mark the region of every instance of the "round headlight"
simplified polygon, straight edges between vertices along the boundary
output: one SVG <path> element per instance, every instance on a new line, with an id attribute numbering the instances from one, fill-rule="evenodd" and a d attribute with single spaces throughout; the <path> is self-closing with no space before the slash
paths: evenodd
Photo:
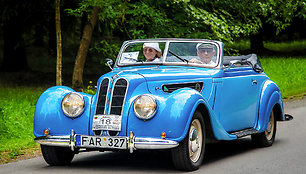
<path id="1" fill-rule="evenodd" d="M 85 104 L 83 96 L 81 94 L 74 92 L 70 92 L 72 93 L 67 94 L 62 101 L 62 109 L 64 113 L 66 116 L 74 118 L 79 116 L 84 110 Z"/>
<path id="2" fill-rule="evenodd" d="M 133 106 L 134 112 L 138 118 L 146 120 L 152 118 L 154 115 L 156 111 L 157 104 L 155 99 L 152 97 L 148 95 L 139 95 L 141 96 L 137 97 L 135 101 Z"/>

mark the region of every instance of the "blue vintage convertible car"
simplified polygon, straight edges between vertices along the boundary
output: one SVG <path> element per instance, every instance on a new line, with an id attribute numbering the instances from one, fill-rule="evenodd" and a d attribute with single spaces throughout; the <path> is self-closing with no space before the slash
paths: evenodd
<path id="1" fill-rule="evenodd" d="M 223 56 L 223 42 L 199 39 L 148 39 L 146 40 L 133 40 L 124 42 L 118 55 L 116 62 L 108 61 L 110 68 L 114 66 L 112 71 L 100 77 L 97 84 L 97 93 L 93 95 L 75 91 L 69 87 L 59 86 L 51 87 L 40 96 L 36 106 L 34 124 L 35 141 L 40 144 L 44 159 L 50 165 L 62 165 L 69 164 L 77 153 L 90 150 L 105 151 L 125 150 L 131 152 L 140 149 L 167 149 L 171 150 L 174 166 L 181 170 L 190 171 L 198 169 L 203 160 L 205 149 L 205 144 L 221 140 L 234 140 L 246 136 L 251 135 L 253 141 L 259 146 L 265 147 L 273 144 L 276 133 L 276 121 L 292 120 L 292 116 L 284 114 L 281 92 L 278 87 L 264 72 L 256 55 L 252 54 L 244 56 Z M 153 54 L 149 61 L 148 54 Z"/>

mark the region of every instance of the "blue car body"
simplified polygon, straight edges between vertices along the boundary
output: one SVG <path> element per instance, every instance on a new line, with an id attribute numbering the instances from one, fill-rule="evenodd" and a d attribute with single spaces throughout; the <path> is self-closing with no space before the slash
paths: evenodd
<path id="1" fill-rule="evenodd" d="M 137 138 L 149 138 L 154 140 L 169 141 L 175 144 L 164 148 L 174 148 L 184 140 L 188 133 L 194 113 L 198 110 L 204 116 L 206 136 L 210 141 L 223 140 L 233 140 L 248 135 L 261 133 L 267 130 L 271 112 L 274 111 L 275 119 L 279 121 L 287 120 L 283 111 L 283 105 L 281 93 L 277 85 L 262 71 L 257 71 L 251 63 L 241 66 L 237 66 L 232 63 L 225 64 L 226 58 L 223 54 L 223 43 L 215 41 L 197 40 L 203 42 L 212 42 L 219 48 L 216 66 L 212 67 L 203 67 L 183 62 L 169 63 L 165 62 L 149 64 L 144 63 L 136 64 L 130 66 L 122 65 L 117 61 L 112 71 L 100 77 L 97 84 L 97 93 L 93 95 L 79 93 L 84 99 L 84 109 L 81 114 L 74 118 L 67 117 L 63 111 L 62 104 L 64 97 L 75 90 L 68 87 L 60 86 L 51 87 L 42 94 L 37 103 L 35 112 L 34 127 L 34 132 L 37 142 L 43 145 L 72 147 L 72 149 L 78 148 L 80 137 L 72 137 L 78 135 L 98 136 L 92 128 L 94 118 L 98 111 L 103 115 L 112 114 L 122 115 L 121 131 L 117 132 L 111 131 L 101 131 L 103 136 L 125 137 L 131 140 L 131 135 L 135 137 L 133 141 L 137 142 Z M 153 117 L 147 120 L 141 119 L 136 116 L 133 106 L 136 98 L 141 95 L 148 95 L 155 99 L 157 107 Z M 121 82 L 126 82 L 120 111 L 115 110 L 114 102 L 116 88 Z M 129 41 L 124 43 L 117 59 L 119 59 L 127 45 L 134 41 Z M 141 149 L 158 149 L 149 145 L 137 146 Z M 193 40 L 183 39 L 179 42 L 193 42 Z M 165 51 L 169 40 L 165 40 Z M 136 146 L 127 148 L 137 150 Z M 165 133 L 166 137 L 161 137 L 161 133 Z M 98 100 L 104 96 L 103 101 Z M 170 42 L 176 40 L 170 38 Z M 252 55 L 240 60 L 247 59 Z M 99 103 L 103 102 L 103 107 Z M 48 130 L 47 136 L 45 130 Z M 115 150 L 111 148 L 107 150 Z"/>

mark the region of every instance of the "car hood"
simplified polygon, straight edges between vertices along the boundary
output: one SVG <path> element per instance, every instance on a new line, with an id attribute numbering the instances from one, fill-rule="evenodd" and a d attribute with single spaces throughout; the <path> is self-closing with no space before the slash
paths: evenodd
<path id="1" fill-rule="evenodd" d="M 183 66 L 148 66 L 150 67 L 145 66 L 143 67 L 129 67 L 114 69 L 113 73 L 118 75 L 119 76 L 125 76 L 129 74 L 137 74 L 145 78 L 147 82 L 156 81 L 166 81 L 173 80 L 194 79 L 207 78 L 212 77 L 215 73 L 216 75 L 216 70 L 212 69 L 204 68 L 193 67 Z"/>

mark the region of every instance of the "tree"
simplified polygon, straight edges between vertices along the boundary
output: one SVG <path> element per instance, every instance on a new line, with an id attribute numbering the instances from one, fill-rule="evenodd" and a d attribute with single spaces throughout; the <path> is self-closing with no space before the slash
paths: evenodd
<path id="1" fill-rule="evenodd" d="M 83 88 L 83 71 L 85 63 L 86 57 L 89 47 L 90 44 L 93 31 L 98 18 L 98 15 L 101 9 L 98 7 L 94 7 L 92 11 L 88 22 L 85 26 L 83 32 L 83 34 L 79 49 L 76 58 L 73 74 L 72 85 L 74 89 L 79 90 Z"/>
<path id="2" fill-rule="evenodd" d="M 86 0 L 80 2 L 78 8 L 73 10 L 68 8 L 67 12 L 76 16 L 81 17 L 89 11 L 93 7 L 99 7 L 101 10 L 99 14 L 100 25 L 98 25 L 100 34 L 96 34 L 99 41 L 96 42 L 94 49 L 101 52 L 105 57 L 102 58 L 113 57 L 114 52 L 117 53 L 122 41 L 130 39 L 155 38 L 165 38 L 169 37 L 184 38 L 201 38 L 231 42 L 236 38 L 242 37 L 251 39 L 252 49 L 257 50 L 263 48 L 263 40 L 268 27 L 272 27 L 276 34 L 283 30 L 291 24 L 292 19 L 296 14 L 298 5 L 305 9 L 305 3 L 301 0 L 286 0 L 282 1 L 274 0 L 246 0 L 227 0 L 221 1 L 199 0 L 164 0 L 162 1 L 148 0 L 137 1 L 133 0 L 110 0 L 106 1 L 98 0 Z M 73 85 L 81 87 L 83 83 L 82 79 L 85 58 L 77 58 L 74 70 Z M 85 50 L 79 49 L 78 55 L 84 55 Z M 297 13 L 302 17 L 305 13 Z"/>
<path id="3" fill-rule="evenodd" d="M 61 33 L 60 16 L 60 0 L 55 0 L 55 11 L 56 29 L 57 47 L 57 55 L 56 72 L 56 85 L 62 85 L 62 42 Z"/>
<path id="4" fill-rule="evenodd" d="M 253 0 L 229 0 L 221 2 L 224 3 L 219 6 L 233 16 L 231 22 L 235 22 L 238 26 L 237 29 L 241 31 L 238 37 L 249 36 L 251 44 L 251 50 L 256 52 L 260 51 L 264 49 L 263 44 L 264 36 L 269 35 L 276 35 L 291 25 L 292 19 L 296 16 L 301 14 L 297 11 L 299 6 L 305 9 L 305 3 L 302 3 L 302 0 L 285 0 L 281 1 L 277 0 L 259 0 L 261 1 Z M 273 28 L 273 30 L 266 30 L 269 28 Z"/>

